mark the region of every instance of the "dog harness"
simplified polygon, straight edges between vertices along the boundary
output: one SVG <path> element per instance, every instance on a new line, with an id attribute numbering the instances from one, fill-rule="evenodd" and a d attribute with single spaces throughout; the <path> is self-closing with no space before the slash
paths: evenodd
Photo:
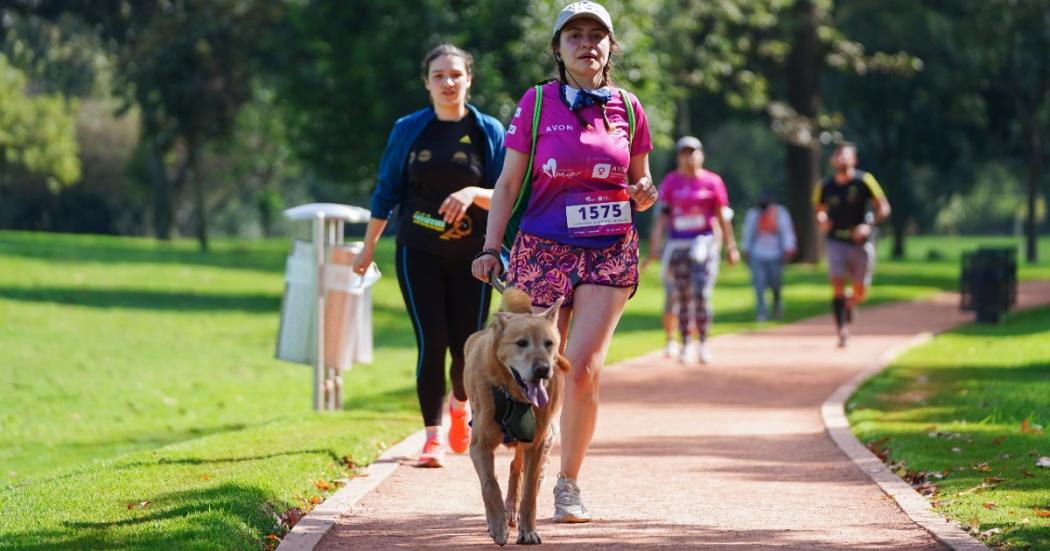
<path id="1" fill-rule="evenodd" d="M 536 418 L 532 408 L 532 404 L 515 400 L 506 388 L 493 385 L 491 388 L 494 402 L 494 419 L 500 426 L 503 436 L 503 444 L 509 444 L 520 441 L 526 443 L 532 443 L 536 432 Z"/>

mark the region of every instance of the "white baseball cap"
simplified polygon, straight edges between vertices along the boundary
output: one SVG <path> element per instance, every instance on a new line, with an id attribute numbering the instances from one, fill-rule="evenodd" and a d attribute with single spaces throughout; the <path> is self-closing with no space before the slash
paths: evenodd
<path id="1" fill-rule="evenodd" d="M 693 136 L 684 136 L 678 140 L 676 144 L 676 149 L 679 153 L 686 149 L 690 149 L 703 151 L 703 146 L 700 140 Z"/>
<path id="2" fill-rule="evenodd" d="M 603 6 L 594 2 L 588 0 L 584 0 L 567 5 L 560 11 L 554 24 L 553 35 L 556 36 L 563 27 L 570 21 L 583 17 L 590 17 L 596 19 L 605 26 L 607 30 L 611 33 L 613 32 L 613 26 L 610 14 Z"/>

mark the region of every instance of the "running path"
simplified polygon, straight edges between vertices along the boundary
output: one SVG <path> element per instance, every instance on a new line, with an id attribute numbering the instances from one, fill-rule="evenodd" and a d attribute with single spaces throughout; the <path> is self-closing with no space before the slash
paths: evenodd
<path id="1" fill-rule="evenodd" d="M 941 549 L 925 531 L 911 522 L 881 490 L 835 446 L 825 433 L 820 414 L 821 403 L 838 387 L 886 350 L 906 343 L 918 333 L 941 331 L 974 318 L 959 312 L 957 295 L 944 294 L 928 301 L 875 307 L 859 312 L 848 350 L 836 349 L 830 318 L 824 316 L 763 331 L 718 337 L 712 340 L 713 365 L 686 368 L 654 354 L 608 367 L 603 376 L 599 425 L 580 479 L 584 500 L 596 519 L 588 525 L 557 525 L 548 520 L 553 509 L 552 487 L 559 459 L 554 456 L 540 495 L 538 528 L 546 549 L 818 548 L 829 549 Z M 449 455 L 446 469 L 400 468 L 340 519 L 318 549 L 457 549 L 465 547 L 494 548 L 487 535 L 478 482 L 468 455 Z M 1050 282 L 1022 283 L 1019 300 L 1021 308 L 1050 303 Z M 503 488 L 511 453 L 499 451 L 496 463 Z"/>

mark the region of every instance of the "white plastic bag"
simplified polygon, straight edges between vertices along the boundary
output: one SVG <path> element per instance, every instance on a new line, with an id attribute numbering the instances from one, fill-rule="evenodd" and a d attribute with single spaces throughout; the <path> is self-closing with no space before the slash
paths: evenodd
<path id="1" fill-rule="evenodd" d="M 371 363 L 373 358 L 372 304 L 370 287 L 382 276 L 374 262 L 363 276 L 352 273 L 349 265 L 364 246 L 360 242 L 346 245 L 330 247 L 329 260 L 324 267 L 325 309 L 325 366 L 343 371 L 348 370 L 354 362 Z M 296 241 L 287 261 L 286 282 L 276 356 L 283 360 L 312 365 L 315 361 L 317 326 L 316 267 L 312 242 Z"/>

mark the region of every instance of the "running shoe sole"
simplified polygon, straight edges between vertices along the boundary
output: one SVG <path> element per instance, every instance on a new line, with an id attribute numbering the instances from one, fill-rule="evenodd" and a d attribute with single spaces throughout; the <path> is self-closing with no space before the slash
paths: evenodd
<path id="1" fill-rule="evenodd" d="M 552 520 L 557 523 L 570 524 L 575 524 L 586 523 L 591 522 L 592 519 L 588 516 L 589 517 L 579 517 L 572 514 L 567 513 L 559 516 L 555 515 Z"/>
<path id="2" fill-rule="evenodd" d="M 442 468 L 443 466 L 442 461 L 436 457 L 426 458 L 425 460 L 421 458 L 415 465 L 415 467 L 420 468 Z"/>

